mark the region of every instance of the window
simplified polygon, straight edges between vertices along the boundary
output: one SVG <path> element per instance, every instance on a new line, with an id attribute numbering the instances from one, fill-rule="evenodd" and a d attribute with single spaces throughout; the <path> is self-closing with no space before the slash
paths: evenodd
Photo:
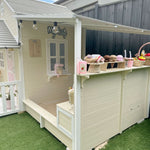
<path id="1" fill-rule="evenodd" d="M 0 68 L 4 69 L 4 53 L 2 52 L 0 52 Z"/>
<path id="2" fill-rule="evenodd" d="M 63 73 L 67 73 L 68 71 L 68 53 L 67 48 L 68 50 L 68 44 L 67 40 L 47 40 L 47 69 L 48 75 L 55 74 L 55 64 L 63 64 Z"/>

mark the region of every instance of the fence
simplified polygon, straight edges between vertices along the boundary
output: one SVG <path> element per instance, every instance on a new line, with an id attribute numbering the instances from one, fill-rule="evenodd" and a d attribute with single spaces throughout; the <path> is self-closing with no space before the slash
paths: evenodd
<path id="1" fill-rule="evenodd" d="M 1 82 L 0 85 L 0 117 L 11 114 L 16 113 L 22 110 L 23 106 L 22 98 L 21 81 L 15 81 L 11 82 Z"/>
<path id="2" fill-rule="evenodd" d="M 111 21 L 109 22 L 117 23 L 130 26 L 146 29 L 150 29 L 149 8 L 150 4 L 150 0 L 129 0 L 127 1 L 123 1 L 118 3 L 110 4 L 112 5 L 100 6 L 96 5 L 95 9 L 86 10 L 79 13 L 81 15 L 106 21 Z M 125 48 L 128 51 L 132 51 L 133 57 L 137 52 L 138 50 L 142 44 L 150 41 L 150 36 L 144 35 L 140 35 L 110 32 L 101 31 L 97 32 L 93 31 L 87 31 L 87 37 L 86 48 L 87 54 L 91 54 L 98 53 L 102 55 L 110 54 L 109 55 L 113 54 L 117 55 L 118 54 L 123 54 Z M 149 46 L 144 47 L 144 49 L 148 51 L 149 50 Z"/>

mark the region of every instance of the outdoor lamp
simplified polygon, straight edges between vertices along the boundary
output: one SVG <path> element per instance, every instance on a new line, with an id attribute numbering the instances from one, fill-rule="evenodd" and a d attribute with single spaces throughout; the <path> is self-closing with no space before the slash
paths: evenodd
<path id="1" fill-rule="evenodd" d="M 37 24 L 37 22 L 35 21 L 33 21 L 33 26 L 31 27 L 35 30 L 37 30 L 38 29 Z"/>
<path id="2" fill-rule="evenodd" d="M 52 28 L 53 33 L 57 34 L 59 32 L 57 24 L 57 22 L 54 22 L 53 30 Z"/>
<path id="3" fill-rule="evenodd" d="M 19 27 L 23 27 L 22 22 L 24 21 L 20 20 L 19 23 Z"/>

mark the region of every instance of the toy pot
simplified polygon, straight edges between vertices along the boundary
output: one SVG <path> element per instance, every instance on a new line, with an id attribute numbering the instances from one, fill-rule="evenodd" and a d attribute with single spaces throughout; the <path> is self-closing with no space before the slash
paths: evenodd
<path id="1" fill-rule="evenodd" d="M 7 111 L 8 110 L 12 109 L 11 108 L 11 101 L 10 100 L 6 100 Z"/>
<path id="2" fill-rule="evenodd" d="M 133 65 L 133 60 L 128 60 L 128 63 L 127 65 L 130 69 Z"/>

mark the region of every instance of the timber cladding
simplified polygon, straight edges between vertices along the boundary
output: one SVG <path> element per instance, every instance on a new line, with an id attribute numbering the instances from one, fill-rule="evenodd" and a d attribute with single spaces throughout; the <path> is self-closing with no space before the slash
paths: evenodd
<path id="1" fill-rule="evenodd" d="M 125 25 L 130 26 L 147 29 L 150 29 L 150 22 L 149 18 L 150 14 L 149 10 L 150 2 L 149 0 L 127 0 L 129 1 L 121 2 L 101 7 L 96 5 L 95 9 L 93 9 L 80 13 L 80 15 L 86 16 L 99 19 L 101 20 L 108 21 Z M 147 42 L 150 41 L 150 36 L 141 35 L 129 34 L 120 33 L 116 33 L 101 31 L 98 32 L 94 31 L 87 31 L 87 45 L 86 43 L 87 54 L 94 53 L 100 53 L 101 55 L 110 54 L 123 54 L 123 50 L 126 49 L 127 51 L 131 50 L 133 54 L 137 53 L 138 50 L 142 44 Z M 145 48 L 148 53 L 149 48 L 148 46 L 146 47 Z"/>
<path id="2" fill-rule="evenodd" d="M 148 102 L 149 90 L 149 73 L 150 75 L 149 69 L 136 69 L 131 72 L 125 72 L 113 73 L 102 75 L 92 76 L 84 82 L 83 88 L 81 90 L 81 150 L 90 150 L 100 144 L 123 131 L 136 123 L 148 117 Z"/>
<path id="3" fill-rule="evenodd" d="M 119 133 L 120 113 L 120 106 L 121 88 L 120 90 L 121 82 L 121 75 L 120 73 L 117 73 L 113 74 L 99 76 L 95 76 L 91 78 L 84 83 L 84 87 L 81 91 L 81 115 L 81 143 L 86 143 L 86 146 L 85 144 L 81 144 L 82 148 L 80 149 L 85 150 L 89 150 L 103 142 L 113 136 Z"/>

